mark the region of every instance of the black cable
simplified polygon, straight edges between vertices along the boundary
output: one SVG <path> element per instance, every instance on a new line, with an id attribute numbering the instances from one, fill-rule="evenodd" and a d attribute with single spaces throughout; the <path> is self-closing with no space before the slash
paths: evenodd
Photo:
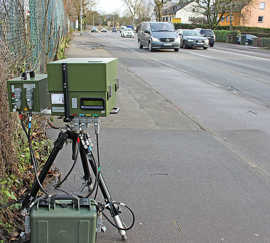
<path id="1" fill-rule="evenodd" d="M 31 119 L 29 120 L 30 122 L 28 128 L 28 133 L 25 127 L 22 119 L 22 115 L 20 114 L 21 125 L 26 135 L 28 141 L 30 156 L 32 166 L 33 165 L 35 177 L 38 183 L 40 188 L 43 192 L 44 193 L 49 196 L 49 194 L 43 187 L 38 177 L 38 173 L 37 169 L 38 165 L 33 152 L 32 146 L 31 133 Z M 29 115 L 32 117 L 32 114 Z"/>
<path id="2" fill-rule="evenodd" d="M 19 116 L 22 128 L 27 138 L 29 147 L 31 162 L 34 168 L 35 176 L 35 177 L 38 182 L 40 187 L 45 194 L 49 195 L 43 187 L 40 182 L 37 175 L 37 171 L 36 166 L 37 168 L 37 163 L 34 155 L 33 152 L 31 138 L 31 123 L 32 115 L 30 112 L 30 116 L 28 120 L 29 125 L 28 128 L 28 132 L 26 129 L 22 119 L 23 117 L 21 113 L 19 113 Z M 9 207 L 15 204 L 20 203 L 24 200 L 26 196 L 25 195 L 19 199 L 15 201 L 12 201 L 4 205 L 0 205 L 0 209 L 8 208 Z"/>
<path id="3" fill-rule="evenodd" d="M 77 162 L 79 148 L 80 144 L 78 143 L 76 143 L 76 149 L 75 158 L 73 164 L 71 168 L 64 178 L 63 180 L 56 184 L 55 189 L 59 188 L 66 180 L 69 176 L 73 170 Z"/>
<path id="4" fill-rule="evenodd" d="M 31 161 L 33 165 L 35 174 L 35 177 L 39 185 L 41 190 L 42 190 L 42 192 L 49 196 L 49 194 L 45 189 L 40 181 L 38 177 L 38 164 L 35 157 L 32 146 L 32 142 L 30 134 L 31 134 L 31 126 L 29 126 L 29 130 L 28 135 L 29 133 L 28 139 L 29 143 L 29 147 L 31 158 L 30 156 L 31 160 Z"/>
<path id="5" fill-rule="evenodd" d="M 78 196 L 73 194 L 70 192 L 63 190 L 65 189 L 60 188 L 56 188 L 56 190 L 63 192 L 68 195 L 74 198 L 77 198 Z"/>
<path id="6" fill-rule="evenodd" d="M 97 185 L 99 185 L 100 175 L 101 171 L 100 173 L 100 157 L 99 142 L 99 136 L 97 132 L 96 134 L 96 138 L 97 154 L 98 163 L 97 170 L 97 175 L 96 177 L 97 181 Z M 98 192 L 98 188 L 100 187 L 97 186 L 94 198 L 95 201 L 97 196 Z"/>
<path id="7" fill-rule="evenodd" d="M 106 207 L 103 206 L 105 205 L 102 205 L 102 211 L 101 209 L 102 214 L 108 221 L 112 226 L 119 230 L 122 230 L 127 231 L 134 227 L 135 221 L 135 215 L 131 208 L 129 207 L 125 204 L 118 202 L 112 202 L 113 206 L 115 204 L 119 206 L 123 206 L 123 207 L 127 208 L 130 213 L 132 217 L 132 222 L 130 226 L 128 227 L 122 228 L 118 227 L 115 223 L 111 221 L 109 217 L 103 212 L 105 208 L 107 208 L 105 209 L 111 210 Z M 99 207 L 100 207 L 100 205 L 96 206 Z M 123 221 L 122 219 L 121 221 Z M 119 216 L 120 218 L 120 215 Z"/>
<path id="8" fill-rule="evenodd" d="M 27 132 L 25 126 L 24 126 L 22 118 L 23 118 L 21 113 L 19 113 L 20 120 L 21 124 L 22 127 L 24 132 L 26 135 L 27 137 Z"/>
<path id="9" fill-rule="evenodd" d="M 71 168 L 62 181 L 59 182 L 55 187 L 55 189 L 61 191 L 59 188 L 66 180 L 70 175 L 74 168 L 77 162 L 79 150 L 80 150 L 80 143 L 76 143 L 76 152 L 74 162 Z M 96 190 L 98 183 L 97 179 L 96 177 L 95 182 L 93 188 L 86 196 L 84 195 L 77 195 L 77 196 L 82 198 L 86 197 L 86 198 L 90 197 L 92 193 Z M 96 161 L 93 155 L 92 151 L 90 151 L 90 155 L 94 163 L 96 164 Z M 97 170 L 96 173 L 98 176 L 98 166 L 96 165 Z M 62 191 L 68 194 L 67 192 L 62 189 Z M 86 139 L 85 137 L 84 139 Z"/>

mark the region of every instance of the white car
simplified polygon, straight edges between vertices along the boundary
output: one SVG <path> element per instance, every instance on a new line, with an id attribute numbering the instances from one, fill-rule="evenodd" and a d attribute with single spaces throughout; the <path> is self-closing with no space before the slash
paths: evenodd
<path id="1" fill-rule="evenodd" d="M 128 28 L 125 26 L 121 26 L 120 29 L 120 33 L 122 37 L 122 32 Z"/>
<path id="2" fill-rule="evenodd" d="M 121 32 L 121 37 L 128 38 L 134 38 L 135 36 L 133 31 L 128 29 L 125 30 Z"/>
<path id="3" fill-rule="evenodd" d="M 107 32 L 109 31 L 105 28 L 102 28 L 100 32 Z"/>

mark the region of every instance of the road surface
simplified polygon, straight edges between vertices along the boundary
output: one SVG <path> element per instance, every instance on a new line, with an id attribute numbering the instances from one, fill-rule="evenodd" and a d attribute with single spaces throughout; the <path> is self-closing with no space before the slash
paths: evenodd
<path id="1" fill-rule="evenodd" d="M 136 39 L 122 39 L 119 33 L 86 33 L 73 39 L 68 57 L 111 56 L 119 58 L 119 75 L 121 86 L 119 97 L 120 114 L 103 120 L 103 127 L 101 131 L 103 172 L 115 200 L 124 201 L 136 212 L 136 226 L 128 233 L 129 243 L 224 243 L 270 243 L 270 151 L 269 147 L 270 133 L 270 51 L 217 43 L 214 48 L 203 50 L 180 49 L 179 53 L 172 51 L 158 51 L 152 52 L 138 48 Z M 108 232 L 98 235 L 98 243 L 119 242 L 117 231 L 108 226 Z M 66 147 L 57 160 L 57 165 L 65 173 L 72 164 L 67 162 L 70 157 L 70 148 Z M 79 183 L 80 167 L 71 176 L 67 189 L 77 190 Z"/>

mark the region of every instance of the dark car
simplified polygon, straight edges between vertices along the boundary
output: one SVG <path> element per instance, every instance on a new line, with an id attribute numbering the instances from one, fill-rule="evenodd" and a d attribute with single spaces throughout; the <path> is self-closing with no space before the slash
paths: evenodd
<path id="1" fill-rule="evenodd" d="M 179 51 L 180 45 L 180 39 L 179 35 L 175 32 L 174 25 L 170 23 L 166 22 L 142 22 L 138 27 L 138 44 L 139 48 L 147 47 L 150 51 L 152 51 L 156 49 L 174 49 L 175 51 Z"/>
<path id="2" fill-rule="evenodd" d="M 213 31 L 214 30 L 208 29 L 197 28 L 194 30 L 197 30 L 200 34 L 200 35 L 208 38 L 209 42 L 209 46 L 212 47 L 213 47 L 216 39 L 215 34 Z"/>
<path id="3" fill-rule="evenodd" d="M 254 35 L 248 34 L 240 34 L 242 35 L 238 37 L 238 44 L 248 45 L 252 45 L 255 38 L 256 40 L 258 37 Z"/>
<path id="4" fill-rule="evenodd" d="M 112 32 L 117 32 L 117 31 L 116 27 L 113 27 L 112 30 Z"/>
<path id="5" fill-rule="evenodd" d="M 178 30 L 178 32 L 181 38 L 181 45 L 180 43 L 181 48 L 187 48 L 202 47 L 203 49 L 207 49 L 209 45 L 209 41 L 208 38 L 202 36 L 197 32 L 199 31 L 189 29 L 186 29 L 182 30 Z"/>

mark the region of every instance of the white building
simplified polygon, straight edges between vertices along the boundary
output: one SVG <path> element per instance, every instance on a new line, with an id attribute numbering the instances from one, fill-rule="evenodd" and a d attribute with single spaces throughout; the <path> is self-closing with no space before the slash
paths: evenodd
<path id="1" fill-rule="evenodd" d="M 177 11 L 175 17 L 181 19 L 181 23 L 186 24 L 192 24 L 192 22 L 191 20 L 195 18 L 204 18 L 206 17 L 202 14 L 198 12 L 197 7 L 198 9 L 198 4 L 194 1 L 189 3 L 182 8 Z"/>

